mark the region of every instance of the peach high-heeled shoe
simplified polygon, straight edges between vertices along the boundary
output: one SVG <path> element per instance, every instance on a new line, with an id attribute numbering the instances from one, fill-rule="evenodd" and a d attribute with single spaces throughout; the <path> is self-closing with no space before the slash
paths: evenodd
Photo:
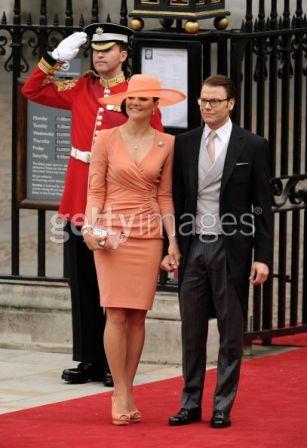
<path id="1" fill-rule="evenodd" d="M 141 412 L 137 409 L 133 411 L 129 411 L 130 418 L 130 422 L 132 423 L 136 423 L 140 422 L 142 417 Z"/>
<path id="2" fill-rule="evenodd" d="M 121 426 L 125 426 L 129 425 L 130 421 L 130 413 L 119 413 L 115 412 L 114 408 L 115 406 L 115 397 L 113 394 L 111 398 L 112 400 L 112 423 L 115 425 Z"/>

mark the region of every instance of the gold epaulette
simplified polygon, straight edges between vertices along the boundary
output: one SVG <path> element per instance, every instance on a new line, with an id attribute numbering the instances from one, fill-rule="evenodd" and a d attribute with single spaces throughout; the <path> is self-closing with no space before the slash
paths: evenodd
<path id="1" fill-rule="evenodd" d="M 78 81 L 78 79 L 72 79 L 74 80 L 69 80 L 57 81 L 56 80 L 55 85 L 58 91 L 63 91 L 70 90 L 73 88 L 74 88 Z"/>

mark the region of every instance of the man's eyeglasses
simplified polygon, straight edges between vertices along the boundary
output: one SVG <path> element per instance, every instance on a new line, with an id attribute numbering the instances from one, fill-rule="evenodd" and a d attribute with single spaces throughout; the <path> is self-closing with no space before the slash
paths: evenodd
<path id="1" fill-rule="evenodd" d="M 197 102 L 200 107 L 205 107 L 209 102 L 210 107 L 215 108 L 213 107 L 217 107 L 224 101 L 229 101 L 230 98 L 226 97 L 228 98 L 222 99 L 213 99 L 199 98 L 197 101 Z"/>

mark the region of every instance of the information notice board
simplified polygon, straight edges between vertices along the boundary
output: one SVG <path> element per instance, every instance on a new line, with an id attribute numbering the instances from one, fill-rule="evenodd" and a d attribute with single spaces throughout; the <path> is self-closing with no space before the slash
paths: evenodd
<path id="1" fill-rule="evenodd" d="M 26 184 L 27 198 L 30 200 L 37 200 L 45 202 L 59 202 L 62 195 L 65 179 L 67 165 L 70 155 L 71 144 L 70 142 L 71 120 L 70 112 L 62 110 L 39 105 L 28 100 L 27 121 L 27 158 L 26 162 L 27 168 L 27 180 Z"/>
<path id="2" fill-rule="evenodd" d="M 64 187 L 66 172 L 71 150 L 71 113 L 67 110 L 54 108 L 41 105 L 25 99 L 20 92 L 19 97 L 19 109 L 21 117 L 20 128 L 18 132 L 18 189 L 19 207 L 27 208 L 57 209 L 61 199 Z M 81 74 L 81 60 L 77 59 L 69 63 L 64 64 L 58 75 L 59 78 L 72 78 Z"/>
<path id="3" fill-rule="evenodd" d="M 180 90 L 187 95 L 188 93 L 188 50 L 185 48 L 175 48 L 143 47 L 141 50 L 141 73 L 155 76 L 160 79 L 161 85 L 165 88 L 172 88 Z M 161 108 L 163 127 L 168 127 L 186 129 L 188 126 L 188 107 L 187 98 L 185 100 L 175 105 L 164 108 Z"/>
<path id="4" fill-rule="evenodd" d="M 171 37 L 167 37 L 169 33 L 150 31 L 135 34 L 132 45 L 132 69 L 134 73 L 141 73 L 155 76 L 159 78 L 163 87 L 177 89 L 185 93 L 187 97 L 184 101 L 172 106 L 161 108 L 162 116 L 162 121 L 165 131 L 175 135 L 200 126 L 201 122 L 197 100 L 202 84 L 203 62 L 203 50 L 201 41 L 196 38 L 185 39 L 180 36 L 176 37 L 172 33 Z"/>

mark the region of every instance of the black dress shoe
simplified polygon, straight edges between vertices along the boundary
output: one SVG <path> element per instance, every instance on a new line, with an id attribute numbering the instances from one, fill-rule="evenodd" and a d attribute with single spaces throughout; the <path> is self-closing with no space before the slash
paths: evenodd
<path id="1" fill-rule="evenodd" d="M 176 415 L 169 418 L 169 425 L 172 426 L 178 426 L 187 425 L 191 423 L 196 422 L 201 420 L 201 408 L 196 408 L 188 409 L 182 408 Z"/>
<path id="2" fill-rule="evenodd" d="M 76 368 L 65 369 L 62 374 L 62 379 L 72 384 L 80 384 L 85 383 L 91 381 L 103 382 L 103 384 L 109 387 L 113 387 L 113 381 L 111 375 L 107 370 L 96 363 L 89 363 L 81 362 Z"/>
<path id="3" fill-rule="evenodd" d="M 231 421 L 229 415 L 225 411 L 219 410 L 221 411 L 214 411 L 213 415 L 210 422 L 211 427 L 216 428 L 225 428 L 231 426 Z"/>
<path id="4" fill-rule="evenodd" d="M 101 380 L 105 387 L 114 387 L 114 384 L 113 379 L 111 373 L 107 370 L 105 370 L 102 377 L 102 380 Z"/>

